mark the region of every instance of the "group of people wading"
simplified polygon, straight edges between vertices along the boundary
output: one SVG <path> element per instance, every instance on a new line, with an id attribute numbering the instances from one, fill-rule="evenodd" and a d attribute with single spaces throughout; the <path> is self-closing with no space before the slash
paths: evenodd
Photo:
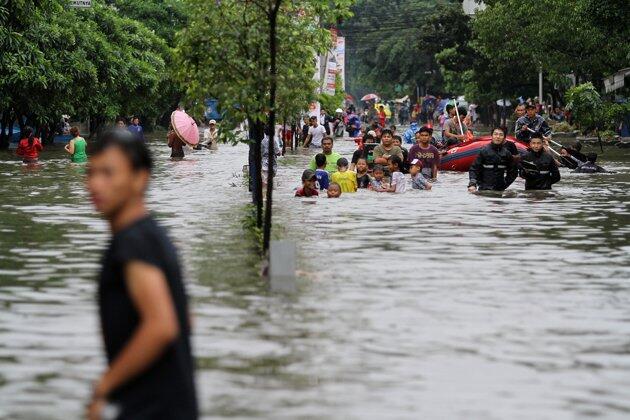
<path id="1" fill-rule="evenodd" d="M 337 198 L 343 193 L 352 193 L 363 188 L 379 192 L 401 193 L 406 191 L 407 179 L 404 175 L 409 174 L 411 189 L 431 189 L 437 179 L 441 157 L 448 147 L 461 144 L 469 139 L 465 131 L 457 135 L 453 133 L 458 126 L 462 116 L 453 111 L 453 119 L 441 140 L 436 140 L 431 127 L 412 127 L 400 137 L 393 129 L 378 127 L 378 121 L 364 137 L 356 140 L 359 146 L 350 161 L 333 151 L 334 140 L 322 130 L 317 131 L 318 125 L 316 120 L 312 125 L 304 146 L 321 146 L 322 152 L 313 157 L 309 165 L 302 175 L 302 185 L 294 194 L 299 197 L 317 196 L 323 190 L 329 198 Z M 590 173 L 606 171 L 595 163 L 597 154 L 583 155 L 580 143 L 574 148 L 562 146 L 559 153 L 550 147 L 551 130 L 543 117 L 537 114 L 535 105 L 527 104 L 516 123 L 516 139 L 528 148 L 521 151 L 514 142 L 506 139 L 507 131 L 503 126 L 492 129 L 490 143 L 481 148 L 469 171 L 468 191 L 502 191 L 508 188 L 518 176 L 525 179 L 525 190 L 550 190 L 561 178 L 558 166 L 565 166 L 578 172 Z M 408 150 L 403 147 L 403 139 L 415 138 L 415 144 Z"/>

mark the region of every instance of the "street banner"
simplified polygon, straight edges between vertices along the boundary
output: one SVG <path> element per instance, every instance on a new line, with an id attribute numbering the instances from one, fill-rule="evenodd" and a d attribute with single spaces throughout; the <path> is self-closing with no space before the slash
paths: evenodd
<path id="1" fill-rule="evenodd" d="M 339 37 L 338 35 L 336 46 L 336 60 L 337 72 L 340 76 L 341 80 L 341 87 L 344 92 L 345 90 L 345 37 Z"/>
<path id="2" fill-rule="evenodd" d="M 337 68 L 337 64 L 335 56 L 335 51 L 331 51 L 327 54 L 326 65 L 326 69 L 325 76 L 324 80 L 323 93 L 330 95 L 334 95 L 336 90 L 336 82 Z"/>

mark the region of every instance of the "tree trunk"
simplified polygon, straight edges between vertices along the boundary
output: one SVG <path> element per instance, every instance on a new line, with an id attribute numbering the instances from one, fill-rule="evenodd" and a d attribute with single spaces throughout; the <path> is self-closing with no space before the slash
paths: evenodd
<path id="1" fill-rule="evenodd" d="M 7 149 L 9 146 L 12 129 L 10 131 L 8 128 L 10 121 L 10 111 L 4 111 L 1 113 L 0 124 L 0 149 Z"/>
<path id="2" fill-rule="evenodd" d="M 263 252 L 268 252 L 270 240 L 272 223 L 272 208 L 274 167 L 276 158 L 274 143 L 276 110 L 275 112 L 277 83 L 277 65 L 276 61 L 277 51 L 277 37 L 276 33 L 277 27 L 277 15 L 282 0 L 275 0 L 269 15 L 269 41 L 270 63 L 270 73 L 271 77 L 270 82 L 269 111 L 269 130 L 268 161 L 266 201 L 264 229 L 263 234 Z"/>
<path id="3" fill-rule="evenodd" d="M 261 169 L 262 159 L 261 146 L 264 133 L 264 126 L 262 121 L 258 120 L 254 122 L 250 122 L 250 146 L 251 150 L 250 157 L 251 157 L 249 170 L 250 176 L 250 182 L 252 193 L 252 200 L 256 207 L 256 224 L 258 228 L 262 228 L 263 224 L 263 207 L 262 186 Z"/>

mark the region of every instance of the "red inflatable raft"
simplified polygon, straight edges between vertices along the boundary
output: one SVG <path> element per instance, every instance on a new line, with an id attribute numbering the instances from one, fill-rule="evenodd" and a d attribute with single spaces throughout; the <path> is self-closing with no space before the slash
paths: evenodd
<path id="1" fill-rule="evenodd" d="M 463 172 L 468 171 L 474 161 L 482 148 L 491 142 L 491 136 L 484 136 L 482 137 L 478 137 L 469 142 L 466 142 L 460 145 L 452 147 L 447 150 L 445 155 L 442 155 L 441 160 L 440 169 L 448 171 L 458 171 Z M 508 136 L 506 140 L 514 143 L 520 152 L 524 152 L 527 148 L 524 144 L 519 142 L 513 136 Z"/>

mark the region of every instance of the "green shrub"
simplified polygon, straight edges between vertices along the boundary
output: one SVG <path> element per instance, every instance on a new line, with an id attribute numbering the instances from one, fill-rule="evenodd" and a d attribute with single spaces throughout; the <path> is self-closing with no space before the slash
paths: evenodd
<path id="1" fill-rule="evenodd" d="M 604 129 L 609 130 L 616 131 L 619 125 L 626 115 L 630 114 L 630 103 L 605 103 L 603 111 L 603 123 Z"/>
<path id="2" fill-rule="evenodd" d="M 566 121 L 560 122 L 550 121 L 549 124 L 553 131 L 553 132 L 558 133 L 562 132 L 563 133 L 569 133 L 574 131 L 574 127 L 567 122 Z"/>
<path id="3" fill-rule="evenodd" d="M 588 82 L 571 88 L 566 92 L 565 98 L 567 102 L 566 108 L 572 112 L 573 120 L 582 131 L 587 131 L 600 126 L 604 119 L 603 112 L 604 110 L 602 100 L 600 95 L 592 83 Z"/>

